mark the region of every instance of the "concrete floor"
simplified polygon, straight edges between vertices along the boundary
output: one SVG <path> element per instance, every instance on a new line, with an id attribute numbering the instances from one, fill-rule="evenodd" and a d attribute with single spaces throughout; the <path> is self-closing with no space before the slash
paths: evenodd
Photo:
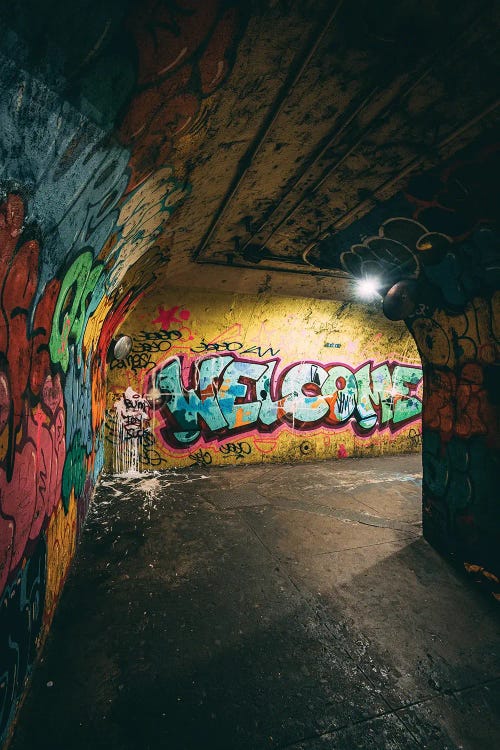
<path id="1" fill-rule="evenodd" d="M 218 468 L 125 479 L 107 478 L 101 484 L 44 653 L 12 743 L 12 750 L 48 748 L 55 750 L 261 750 L 278 747 L 298 750 L 449 749 L 498 750 L 500 743 L 500 645 L 498 607 L 452 569 L 420 536 L 420 456 L 285 465 Z"/>

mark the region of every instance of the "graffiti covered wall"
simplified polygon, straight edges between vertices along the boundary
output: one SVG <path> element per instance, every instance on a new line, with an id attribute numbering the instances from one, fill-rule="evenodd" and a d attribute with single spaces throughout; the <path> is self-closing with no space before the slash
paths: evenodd
<path id="1" fill-rule="evenodd" d="M 206 465 L 369 455 L 419 450 L 422 390 L 422 371 L 414 343 L 403 325 L 389 323 L 378 311 L 369 317 L 360 305 L 311 300 L 243 295 L 201 294 L 179 289 L 158 291 L 148 296 L 128 319 L 122 331 L 133 337 L 133 348 L 126 360 L 111 362 L 108 385 L 107 467 L 111 470 L 142 470 L 194 465 Z M 123 456 L 132 456 L 127 468 L 123 466 Z"/>
<path id="2" fill-rule="evenodd" d="M 496 499 L 499 461 L 498 420 L 498 370 L 497 357 L 498 339 L 496 334 L 500 297 L 497 293 L 491 300 L 475 297 L 459 312 L 451 313 L 436 306 L 427 306 L 410 318 L 409 325 L 422 355 L 426 394 L 423 412 L 423 465 L 424 469 L 423 522 L 425 536 L 438 548 L 463 560 L 470 572 L 486 577 L 499 598 L 498 575 L 500 571 L 498 528 L 499 511 Z"/>
<path id="3" fill-rule="evenodd" d="M 118 220 L 118 190 L 126 185 L 127 154 L 119 150 L 106 153 L 99 145 L 100 134 L 95 130 L 85 146 L 69 160 L 67 148 L 82 121 L 75 113 L 60 121 L 56 133 L 45 126 L 60 105 L 51 93 L 7 63 L 2 66 L 3 95 L 0 115 L 5 134 L 9 134 L 11 150 L 2 152 L 0 163 L 0 725 L 0 745 L 8 735 L 16 710 L 52 618 L 86 514 L 92 491 L 103 464 L 103 439 L 105 355 L 114 325 L 120 320 L 124 305 L 141 295 L 140 281 L 123 295 L 113 288 L 99 255 L 111 226 Z M 39 100 L 37 133 L 30 133 L 21 126 L 30 102 L 21 95 L 28 88 Z M 84 183 L 75 199 L 74 173 L 80 167 Z M 107 211 L 98 208 L 104 199 L 109 199 Z"/>
<path id="4" fill-rule="evenodd" d="M 160 2 L 108 0 L 98 4 L 52 0 L 49 11 L 39 0 L 24 0 L 1 8 L 0 65 L 0 620 L 0 746 L 7 737 L 37 654 L 49 627 L 108 447 L 108 465 L 118 470 L 351 456 L 420 449 L 421 365 L 413 342 L 402 326 L 364 315 L 356 306 L 291 299 L 197 295 L 182 290 L 157 293 L 129 320 L 135 347 L 125 362 L 111 362 L 110 390 L 105 385 L 106 353 L 114 332 L 155 279 L 155 270 L 168 264 L 169 277 L 200 242 L 233 169 L 246 171 L 246 144 L 259 134 L 266 101 L 273 106 L 276 79 L 287 78 L 286 58 L 256 44 L 265 38 L 256 22 L 239 56 L 251 5 L 230 0 Z M 495 550 L 499 504 L 493 505 L 498 460 L 493 458 L 494 425 L 491 416 L 497 393 L 492 349 L 499 339 L 490 306 L 498 244 L 484 233 L 454 251 L 491 212 L 498 171 L 489 152 L 479 167 L 483 179 L 488 166 L 491 187 L 464 212 L 461 196 L 464 184 L 474 183 L 466 173 L 452 174 L 459 179 L 414 184 L 410 211 L 407 196 L 386 209 L 378 204 L 369 228 L 352 226 L 354 252 L 345 236 L 345 268 L 355 274 L 361 256 L 413 271 L 421 249 L 426 280 L 441 292 L 424 299 L 410 326 L 422 354 L 429 401 L 424 410 L 425 493 L 424 512 L 429 535 L 455 545 Z M 408 254 L 405 243 L 420 239 L 422 230 L 440 232 L 436 248 L 425 243 Z M 262 61 L 273 58 L 275 74 L 263 67 L 255 80 L 246 78 L 260 68 L 248 64 L 251 48 Z M 305 35 L 307 8 L 294 32 L 280 40 L 284 50 Z M 222 107 L 222 90 L 237 69 L 244 88 L 228 84 L 232 98 Z M 379 219 L 397 221 L 383 226 L 384 243 L 364 241 L 379 230 Z M 484 555 L 471 553 L 467 560 L 493 568 Z M 460 223 L 450 229 L 433 220 L 444 215 Z M 203 279 L 216 278 L 220 271 L 203 266 Z M 276 169 L 277 183 L 289 181 L 288 173 Z M 273 19 L 279 20 L 278 3 L 268 3 Z M 303 274 L 300 283 L 311 290 L 312 282 Z M 280 141 L 274 153 L 288 153 Z M 304 118 L 309 143 L 312 125 Z M 233 243 L 232 219 L 226 233 Z M 259 203 L 264 192 L 257 178 Z"/>
<path id="5" fill-rule="evenodd" d="M 168 261 L 170 249 L 166 242 L 171 216 L 191 193 L 191 185 L 174 151 L 179 138 L 199 127 L 208 102 L 229 75 L 243 19 L 235 4 L 214 0 L 185 9 L 184 4 L 105 2 L 88 14 L 88 3 L 53 2 L 49 11 L 36 1 L 27 0 L 8 9 L 0 41 L 0 647 L 0 747 L 8 739 L 18 707 L 50 623 L 70 565 L 104 459 L 105 376 L 106 356 L 114 331 L 156 277 L 154 269 Z M 147 268 L 139 261 L 148 252 Z"/>

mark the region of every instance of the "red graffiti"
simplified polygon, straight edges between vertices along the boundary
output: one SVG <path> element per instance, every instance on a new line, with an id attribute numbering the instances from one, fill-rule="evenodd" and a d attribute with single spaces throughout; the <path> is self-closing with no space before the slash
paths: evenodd
<path id="1" fill-rule="evenodd" d="M 21 235 L 24 218 L 24 203 L 19 195 L 9 195 L 7 199 L 0 207 L 0 284 L 2 288 L 1 305 L 2 324 L 0 328 L 0 351 L 4 352 L 8 361 L 10 389 L 14 417 L 18 422 L 22 413 L 23 396 L 29 380 L 32 341 L 28 339 L 26 322 L 29 308 L 36 290 L 39 246 L 37 241 L 29 240 L 17 246 Z"/>
<path id="2" fill-rule="evenodd" d="M 227 76 L 238 22 L 237 4 L 230 8 L 220 0 L 207 0 L 201 3 L 194 0 L 178 0 L 174 3 L 163 4 L 152 0 L 145 0 L 133 9 L 128 20 L 128 26 L 135 39 L 138 56 L 137 89 L 122 123 L 119 133 L 122 141 L 132 149 L 130 190 L 167 162 L 175 139 L 194 129 L 202 116 L 202 100 L 214 92 Z"/>
<path id="3" fill-rule="evenodd" d="M 455 435 L 462 438 L 466 438 L 476 435 L 486 435 L 495 433 L 495 417 L 493 409 L 489 401 L 487 390 L 483 387 L 483 371 L 481 365 L 470 363 L 463 366 L 458 376 L 454 372 L 434 370 L 428 379 L 427 388 L 427 396 L 423 412 L 423 421 L 424 427 L 439 431 L 444 442 L 449 441 Z"/>
<path id="4" fill-rule="evenodd" d="M 337 453 L 338 458 L 342 459 L 348 457 L 348 454 L 344 444 L 340 444 Z"/>
<path id="5" fill-rule="evenodd" d="M 28 320 L 32 308 L 38 280 L 39 244 L 37 240 L 21 240 L 25 213 L 23 200 L 19 195 L 10 194 L 0 206 L 0 285 L 2 289 L 0 309 L 0 349 L 8 363 L 6 375 L 11 402 L 10 416 L 12 424 L 9 436 L 8 463 L 12 466 L 15 436 L 19 428 L 24 411 L 24 400 L 30 388 L 33 395 L 39 397 L 42 384 L 50 371 L 48 346 L 51 322 L 60 285 L 55 279 L 48 285 L 35 310 L 33 329 L 30 333 Z M 3 411 L 5 419 L 5 405 Z"/>
<path id="6" fill-rule="evenodd" d="M 167 331 L 173 323 L 177 323 L 182 324 L 183 321 L 187 321 L 190 316 L 189 310 L 183 309 L 179 306 L 175 306 L 166 311 L 161 305 L 158 309 L 158 317 L 151 322 L 154 323 L 161 323 L 161 330 Z"/>
<path id="7" fill-rule="evenodd" d="M 60 499 L 62 476 L 65 457 L 65 430 L 63 396 L 59 375 L 52 376 L 48 348 L 51 322 L 60 284 L 56 279 L 48 284 L 34 311 L 33 306 L 38 283 L 39 241 L 23 237 L 25 211 L 23 199 L 18 194 L 9 194 L 0 207 L 0 353 L 6 363 L 0 371 L 0 434 L 4 447 L 3 459 L 0 466 L 0 591 L 11 572 L 20 564 L 28 542 L 37 538 L 45 522 Z M 29 322 L 33 312 L 33 325 Z"/>
<path id="8" fill-rule="evenodd" d="M 19 443 L 15 447 L 12 476 L 8 482 L 4 468 L 0 466 L 0 544 L 4 553 L 0 563 L 0 590 L 5 583 L 10 571 L 15 570 L 22 559 L 28 542 L 37 538 L 45 522 L 51 515 L 61 496 L 62 475 L 66 453 L 65 446 L 65 426 L 62 388 L 58 374 L 53 378 L 49 375 L 43 384 L 40 404 L 31 411 L 26 410 L 22 420 Z"/>

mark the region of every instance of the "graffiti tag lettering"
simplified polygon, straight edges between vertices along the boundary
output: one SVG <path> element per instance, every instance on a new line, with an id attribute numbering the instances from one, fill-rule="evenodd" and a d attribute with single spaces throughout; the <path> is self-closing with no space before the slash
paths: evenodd
<path id="1" fill-rule="evenodd" d="M 199 354 L 200 353 L 212 352 L 237 351 L 241 354 L 255 354 L 260 357 L 264 357 L 269 354 L 272 357 L 277 356 L 280 350 L 269 347 L 265 348 L 255 345 L 245 348 L 245 346 L 242 342 L 236 341 L 214 342 L 207 343 L 203 339 L 197 347 L 191 348 L 191 352 Z"/>
<path id="2" fill-rule="evenodd" d="M 241 441 L 236 443 L 227 443 L 219 447 L 219 452 L 225 457 L 229 457 L 233 456 L 237 459 L 243 459 L 245 455 L 250 455 L 252 450 L 251 445 L 245 441 Z"/>
<path id="3" fill-rule="evenodd" d="M 278 374 L 279 359 L 275 358 L 261 362 L 242 359 L 233 354 L 200 358 L 191 366 L 188 384 L 183 382 L 183 357 L 173 357 L 160 364 L 151 375 L 151 385 L 162 393 L 163 400 L 159 412 L 163 424 L 160 429 L 164 441 L 175 447 L 192 444 L 201 439 L 223 438 L 234 432 L 262 431 L 269 432 L 286 423 L 293 428 L 301 430 L 323 425 L 335 427 L 352 420 L 354 428 L 364 435 L 376 427 L 397 429 L 407 423 L 418 418 L 423 404 L 415 392 L 422 379 L 422 369 L 416 365 L 366 362 L 355 370 L 344 364 L 335 363 L 324 365 L 311 361 L 295 363 Z"/>

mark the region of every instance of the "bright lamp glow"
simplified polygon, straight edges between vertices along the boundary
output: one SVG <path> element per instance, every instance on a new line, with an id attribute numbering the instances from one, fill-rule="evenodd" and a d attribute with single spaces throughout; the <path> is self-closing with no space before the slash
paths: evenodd
<path id="1" fill-rule="evenodd" d="M 364 278 L 358 282 L 357 287 L 357 292 L 359 296 L 365 299 L 372 299 L 379 296 L 378 290 L 379 284 L 379 280 L 375 278 Z"/>

